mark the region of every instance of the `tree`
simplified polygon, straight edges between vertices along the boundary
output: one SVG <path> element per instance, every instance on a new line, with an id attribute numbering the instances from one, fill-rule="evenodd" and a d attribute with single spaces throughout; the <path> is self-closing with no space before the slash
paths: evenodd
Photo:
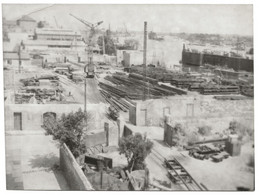
<path id="1" fill-rule="evenodd" d="M 43 21 L 39 21 L 37 24 L 38 29 L 39 28 L 43 28 L 44 26 L 44 22 Z"/>
<path id="2" fill-rule="evenodd" d="M 209 136 L 211 133 L 212 128 L 209 126 L 205 126 L 207 125 L 199 127 L 198 128 L 198 133 L 201 135 L 205 136 Z"/>
<path id="3" fill-rule="evenodd" d="M 153 144 L 150 140 L 146 139 L 146 136 L 143 137 L 141 134 L 137 133 L 134 135 L 130 135 L 126 137 L 121 138 L 119 145 L 119 150 L 120 154 L 124 154 L 126 158 L 128 163 L 128 167 L 127 167 L 130 172 L 133 170 L 142 170 L 146 168 L 145 162 L 144 164 L 145 159 L 151 151 Z"/>
<path id="4" fill-rule="evenodd" d="M 97 42 L 98 45 L 102 48 L 103 48 L 103 41 L 105 45 L 105 53 L 109 55 L 115 55 L 116 51 L 116 50 L 114 42 L 110 36 L 106 35 L 104 36 L 99 36 Z"/>
<path id="5" fill-rule="evenodd" d="M 80 108 L 76 113 L 72 112 L 68 114 L 62 114 L 62 116 L 58 119 L 57 119 L 52 115 L 47 116 L 49 117 L 45 117 L 45 119 L 43 123 L 43 127 L 46 131 L 46 135 L 52 135 L 54 140 L 58 140 L 61 144 L 65 143 L 69 148 L 74 156 L 77 158 L 80 154 L 85 153 L 86 149 L 85 142 L 84 144 L 84 139 L 85 133 L 88 128 L 89 124 L 88 122 L 92 115 L 88 112 L 87 117 L 84 112 Z"/>

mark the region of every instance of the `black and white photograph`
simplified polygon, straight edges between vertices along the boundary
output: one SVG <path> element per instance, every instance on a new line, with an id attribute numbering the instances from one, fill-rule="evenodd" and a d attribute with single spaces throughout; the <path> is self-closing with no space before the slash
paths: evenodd
<path id="1" fill-rule="evenodd" d="M 77 4 L 72 1 L 68 4 L 40 4 L 19 3 L 2 3 L 2 63 L 3 125 L 2 133 L 4 142 L 1 146 L 6 154 L 1 158 L 5 163 L 5 185 L 7 191 L 171 191 L 255 191 L 254 103 L 254 4 L 190 4 L 151 4 Z"/>

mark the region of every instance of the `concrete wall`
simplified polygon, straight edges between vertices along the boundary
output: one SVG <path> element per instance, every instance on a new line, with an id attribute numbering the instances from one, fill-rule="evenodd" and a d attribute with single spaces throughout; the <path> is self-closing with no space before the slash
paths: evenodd
<path id="1" fill-rule="evenodd" d="M 91 184 L 86 177 L 78 164 L 73 156 L 71 152 L 66 145 L 65 143 L 60 149 L 60 165 L 61 169 L 63 172 L 71 190 L 94 190 Z"/>
<path id="2" fill-rule="evenodd" d="M 6 131 L 9 131 L 14 129 L 14 112 L 21 112 L 22 114 L 22 130 L 34 130 L 39 131 L 37 130 L 42 130 L 41 126 L 43 123 L 43 114 L 47 112 L 53 112 L 57 114 L 57 117 L 61 116 L 64 113 L 69 113 L 73 111 L 75 112 L 80 108 L 83 110 L 84 105 L 80 104 L 26 104 L 6 104 L 5 107 L 5 127 Z M 89 104 L 88 106 L 89 112 L 94 111 L 93 116 L 90 123 L 90 129 L 103 129 L 103 125 L 105 121 L 106 121 L 104 117 L 105 109 L 106 109 L 104 105 L 100 104 Z"/>
<path id="3" fill-rule="evenodd" d="M 93 134 L 87 135 L 86 136 L 84 142 L 86 143 L 86 147 L 92 147 L 98 145 L 106 144 L 106 132 L 104 131 L 96 133 Z"/>
<path id="4" fill-rule="evenodd" d="M 218 100 L 215 99 L 211 96 L 206 96 L 199 95 L 195 96 L 178 96 L 170 97 L 166 99 L 148 100 L 144 102 L 143 101 L 139 101 L 136 107 L 136 110 L 130 108 L 130 122 L 135 125 L 140 126 L 163 126 L 164 122 L 164 118 L 166 114 L 170 114 L 173 121 L 184 123 L 191 125 L 195 124 L 200 125 L 204 125 L 208 124 L 215 128 L 226 126 L 228 126 L 229 122 L 233 120 L 233 119 L 238 120 L 253 128 L 254 112 L 253 100 Z M 132 120 L 134 115 L 136 115 L 136 120 Z"/>

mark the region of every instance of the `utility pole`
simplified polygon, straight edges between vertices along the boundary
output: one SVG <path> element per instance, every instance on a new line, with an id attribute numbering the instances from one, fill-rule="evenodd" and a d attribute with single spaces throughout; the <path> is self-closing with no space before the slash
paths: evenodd
<path id="1" fill-rule="evenodd" d="M 103 55 L 105 55 L 105 36 L 103 34 L 103 44 L 102 42 L 103 48 Z"/>
<path id="2" fill-rule="evenodd" d="M 147 75 L 146 68 L 146 60 L 147 44 L 147 23 L 145 20 L 144 25 L 144 41 L 143 56 L 143 67 L 144 79 L 145 84 L 146 82 L 146 73 Z M 146 100 L 146 87 L 144 84 L 143 96 L 143 100 Z"/>
<path id="3" fill-rule="evenodd" d="M 21 73 L 21 45 L 19 45 L 18 49 L 18 53 L 19 63 L 18 72 Z"/>
<path id="4" fill-rule="evenodd" d="M 73 17 L 78 20 L 91 30 L 89 31 L 88 46 L 88 53 L 87 51 L 88 57 L 87 55 L 88 60 L 88 64 L 85 65 L 84 70 L 86 73 L 87 71 L 87 75 L 84 79 L 85 83 L 84 84 L 85 93 L 84 94 L 84 105 L 85 121 L 87 125 L 87 80 L 86 82 L 87 77 L 89 74 L 89 68 L 91 65 L 91 69 L 94 69 L 93 58 L 93 48 L 92 43 L 93 45 L 93 39 L 92 41 L 94 34 L 95 36 L 97 26 L 98 26 L 104 22 L 102 21 L 98 22 L 95 24 L 93 24 L 85 20 L 79 18 L 71 14 L 69 14 Z M 91 70 L 91 73 L 94 73 L 94 70 Z"/>

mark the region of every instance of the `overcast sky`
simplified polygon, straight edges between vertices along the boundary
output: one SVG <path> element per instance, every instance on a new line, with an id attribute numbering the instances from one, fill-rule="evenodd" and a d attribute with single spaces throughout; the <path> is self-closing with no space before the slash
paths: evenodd
<path id="1" fill-rule="evenodd" d="M 54 5 L 54 6 L 30 15 L 33 18 L 37 20 L 47 20 L 51 25 L 55 26 L 54 16 L 56 17 L 58 24 L 66 28 L 82 29 L 83 25 L 68 14 L 71 13 L 88 21 L 93 23 L 103 20 L 102 27 L 106 28 L 110 25 L 112 30 L 121 29 L 125 29 L 124 24 L 125 24 L 128 30 L 139 31 L 143 31 L 143 22 L 148 21 L 148 30 L 151 30 L 159 32 L 169 32 L 176 33 L 180 32 L 193 33 L 205 33 L 253 35 L 253 9 L 252 5 Z M 3 15 L 8 19 L 16 19 L 23 15 L 41 8 L 47 7 L 49 5 L 9 5 L 5 4 L 2 6 L 3 10 Z"/>

